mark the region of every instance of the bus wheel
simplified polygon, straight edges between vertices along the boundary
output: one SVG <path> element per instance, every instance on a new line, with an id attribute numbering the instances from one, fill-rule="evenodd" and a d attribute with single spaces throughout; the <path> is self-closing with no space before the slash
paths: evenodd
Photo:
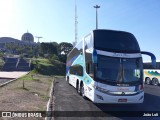
<path id="1" fill-rule="evenodd" d="M 156 86 L 159 85 L 158 79 L 157 78 L 153 78 L 152 80 L 152 84 Z"/>
<path id="2" fill-rule="evenodd" d="M 84 85 L 82 84 L 81 88 L 80 91 L 81 89 L 81 94 L 83 98 L 86 98 L 84 92 Z"/>
<path id="3" fill-rule="evenodd" d="M 77 81 L 76 87 L 77 93 L 81 94 L 80 93 L 80 90 L 79 83 Z"/>
<path id="4" fill-rule="evenodd" d="M 70 86 L 71 84 L 69 82 L 69 80 L 70 82 L 69 77 L 67 77 L 67 82 Z"/>
<path id="5" fill-rule="evenodd" d="M 149 85 L 151 84 L 151 80 L 148 76 L 145 80 L 145 83 Z"/>
<path id="6" fill-rule="evenodd" d="M 69 77 L 67 77 L 67 83 L 69 83 Z"/>

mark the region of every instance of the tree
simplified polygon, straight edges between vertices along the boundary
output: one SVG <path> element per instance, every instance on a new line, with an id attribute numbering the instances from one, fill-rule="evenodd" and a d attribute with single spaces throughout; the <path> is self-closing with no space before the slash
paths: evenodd
<path id="1" fill-rule="evenodd" d="M 61 56 L 62 54 L 66 55 L 73 49 L 73 45 L 70 43 L 64 42 L 62 42 L 59 44 L 58 51 Z"/>
<path id="2" fill-rule="evenodd" d="M 22 54 L 24 52 L 24 48 L 20 46 L 19 47 L 18 46 L 16 50 L 18 54 Z"/>
<path id="3" fill-rule="evenodd" d="M 53 65 L 55 61 L 55 60 L 59 60 L 58 56 L 57 56 L 54 54 L 50 56 L 49 60 Z"/>
<path id="4" fill-rule="evenodd" d="M 41 43 L 41 52 L 44 54 L 53 54 L 57 55 L 58 54 L 57 47 L 58 47 L 58 43 L 54 42 L 52 43 Z"/>
<path id="5" fill-rule="evenodd" d="M 16 44 L 12 42 L 10 43 L 6 43 L 6 49 L 10 51 L 10 53 L 15 53 L 16 47 L 17 49 L 17 44 Z"/>
<path id="6" fill-rule="evenodd" d="M 0 51 L 0 58 L 4 56 L 4 53 Z"/>

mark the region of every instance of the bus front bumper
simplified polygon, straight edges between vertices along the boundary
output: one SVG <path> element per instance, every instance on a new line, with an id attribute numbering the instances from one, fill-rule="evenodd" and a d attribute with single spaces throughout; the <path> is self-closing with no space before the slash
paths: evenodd
<path id="1" fill-rule="evenodd" d="M 95 90 L 94 98 L 93 102 L 96 103 L 106 103 L 125 104 L 143 103 L 144 99 L 144 91 L 139 92 L 136 94 L 130 95 L 124 95 L 120 94 L 122 95 L 110 94 L 102 93 L 102 92 Z M 125 92 L 123 93 L 125 94 Z"/>

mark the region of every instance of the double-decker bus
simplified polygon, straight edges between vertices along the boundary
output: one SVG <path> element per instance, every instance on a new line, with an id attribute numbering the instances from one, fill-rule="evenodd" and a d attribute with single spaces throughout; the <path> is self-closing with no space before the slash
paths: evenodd
<path id="1" fill-rule="evenodd" d="M 155 86 L 160 85 L 160 60 L 157 60 L 156 62 L 156 66 L 154 69 L 152 66 L 151 61 L 147 61 L 143 62 L 144 74 L 144 81 L 146 84 L 157 85 Z"/>
<path id="2" fill-rule="evenodd" d="M 140 54 L 145 54 L 149 55 L 154 58 L 152 53 L 146 52 L 141 52 L 139 45 L 134 35 L 128 32 L 121 31 L 107 30 L 98 29 L 92 31 L 79 42 L 67 56 L 66 73 L 66 79 L 69 84 L 75 87 L 78 93 L 84 97 L 88 98 L 95 103 L 142 103 L 144 98 L 143 81 L 143 68 L 142 55 Z"/>

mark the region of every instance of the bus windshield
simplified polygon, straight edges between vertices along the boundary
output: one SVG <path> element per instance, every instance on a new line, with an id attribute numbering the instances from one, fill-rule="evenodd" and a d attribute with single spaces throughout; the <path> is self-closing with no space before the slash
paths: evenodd
<path id="1" fill-rule="evenodd" d="M 98 65 L 96 75 L 96 79 L 99 81 L 105 81 L 123 83 L 128 83 L 133 82 L 140 81 L 142 77 L 142 67 L 141 62 L 142 64 L 142 59 L 140 58 L 119 58 L 107 57 L 100 55 L 98 55 Z"/>
<path id="2" fill-rule="evenodd" d="M 135 37 L 131 33 L 115 31 L 99 30 L 100 31 L 96 30 L 94 32 L 94 46 L 96 49 L 112 52 L 130 53 L 139 53 L 140 51 L 140 49 L 137 41 Z"/>

